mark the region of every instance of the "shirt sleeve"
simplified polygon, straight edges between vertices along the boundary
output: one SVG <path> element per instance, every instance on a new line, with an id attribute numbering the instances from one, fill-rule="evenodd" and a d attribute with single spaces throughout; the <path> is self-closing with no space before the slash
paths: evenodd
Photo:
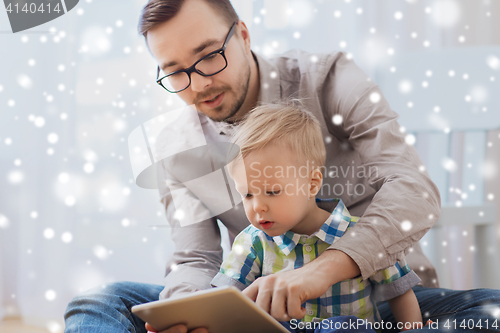
<path id="1" fill-rule="evenodd" d="M 158 298 L 162 299 L 211 288 L 210 282 L 217 273 L 222 262 L 222 252 L 220 231 L 215 217 L 205 219 L 197 223 L 181 226 L 173 201 L 172 193 L 168 185 L 174 178 L 168 171 L 169 167 L 162 162 L 157 170 L 157 179 L 161 200 L 165 208 L 166 217 L 171 229 L 171 237 L 175 246 L 175 250 L 172 256 L 168 259 L 164 281 L 165 286 Z M 188 209 L 198 216 L 210 216 L 209 211 L 197 197 L 186 188 L 176 190 L 181 192 L 176 194 L 184 204 L 184 209 Z"/>
<path id="2" fill-rule="evenodd" d="M 360 157 L 364 170 L 368 170 L 368 184 L 377 191 L 364 213 L 355 226 L 329 248 L 342 251 L 351 257 L 359 266 L 363 279 L 368 278 L 375 272 L 391 266 L 403 259 L 409 248 L 429 230 L 437 220 L 440 214 L 440 198 L 439 191 L 425 170 L 418 168 L 423 165 L 414 147 L 405 143 L 404 136 L 397 121 L 398 115 L 392 110 L 377 85 L 343 53 L 337 53 L 329 56 L 325 63 L 324 74 L 316 81 L 319 98 L 326 119 L 331 120 L 334 115 L 340 115 L 343 120 L 338 126 L 327 120 L 330 132 L 342 141 L 348 140 Z"/>
<path id="3" fill-rule="evenodd" d="M 227 258 L 222 264 L 219 272 L 211 282 L 212 286 L 218 287 L 228 285 L 236 286 L 241 290 L 243 290 L 259 277 L 262 275 L 263 249 L 263 244 L 261 240 L 258 236 L 258 230 L 249 226 L 236 237 L 231 251 Z"/>
<path id="4" fill-rule="evenodd" d="M 411 270 L 404 259 L 396 263 L 395 265 L 379 271 L 372 275 L 369 279 L 373 287 L 371 295 L 375 301 L 385 301 L 401 295 L 422 281 L 413 270 Z"/>

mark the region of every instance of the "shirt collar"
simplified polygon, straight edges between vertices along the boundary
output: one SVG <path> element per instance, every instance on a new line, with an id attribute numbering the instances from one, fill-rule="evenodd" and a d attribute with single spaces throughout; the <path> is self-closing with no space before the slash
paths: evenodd
<path id="1" fill-rule="evenodd" d="M 280 74 L 278 68 L 272 63 L 268 60 L 262 57 L 257 54 L 252 52 L 255 60 L 256 60 L 259 72 L 260 90 L 258 99 L 261 104 L 266 104 L 270 103 L 275 102 L 281 99 Z"/>
<path id="2" fill-rule="evenodd" d="M 341 199 L 334 198 L 332 199 L 321 199 L 317 198 L 315 202 L 320 203 L 337 202 L 336 206 L 329 217 L 317 232 L 309 236 L 295 233 L 290 231 L 278 236 L 272 237 L 274 241 L 285 255 L 289 255 L 298 243 L 310 243 L 308 240 L 312 241 L 311 243 L 315 243 L 317 239 L 319 239 L 331 245 L 332 244 L 345 233 L 351 221 L 351 216 Z"/>

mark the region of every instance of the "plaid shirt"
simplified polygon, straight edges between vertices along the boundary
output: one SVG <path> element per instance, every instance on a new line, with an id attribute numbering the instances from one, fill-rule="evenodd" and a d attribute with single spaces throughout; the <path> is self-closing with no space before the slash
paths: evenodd
<path id="1" fill-rule="evenodd" d="M 260 230 L 250 225 L 239 234 L 234 241 L 232 251 L 222 265 L 219 272 L 212 281 L 213 286 L 233 285 L 243 290 L 259 277 L 269 275 L 277 272 L 296 269 L 301 267 L 315 259 L 344 234 L 346 230 L 357 222 L 358 218 L 350 215 L 341 199 L 316 199 L 317 202 L 338 202 L 331 215 L 318 231 L 310 236 L 297 234 L 289 231 L 282 235 L 274 237 L 270 237 Z M 303 305 L 307 310 L 306 315 L 302 320 L 306 322 L 320 320 L 335 316 L 342 316 L 353 315 L 371 322 L 378 321 L 380 317 L 375 302 L 390 299 L 403 294 L 421 281 L 412 269 L 411 271 L 403 258 L 393 266 L 377 272 L 364 281 L 361 276 L 339 282 L 330 287 L 326 293 L 319 298 L 306 301 Z"/>

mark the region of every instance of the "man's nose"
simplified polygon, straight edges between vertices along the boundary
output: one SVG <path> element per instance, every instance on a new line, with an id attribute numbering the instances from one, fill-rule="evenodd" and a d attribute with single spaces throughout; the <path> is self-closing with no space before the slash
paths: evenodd
<path id="1" fill-rule="evenodd" d="M 191 73 L 191 89 L 196 92 L 201 92 L 208 88 L 212 83 L 212 77 L 210 76 L 203 76 L 197 73 Z"/>

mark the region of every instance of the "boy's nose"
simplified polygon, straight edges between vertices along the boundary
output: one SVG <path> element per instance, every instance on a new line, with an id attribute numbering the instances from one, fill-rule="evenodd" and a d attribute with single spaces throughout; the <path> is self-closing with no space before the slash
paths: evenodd
<path id="1" fill-rule="evenodd" d="M 212 83 L 212 77 L 208 76 L 203 76 L 197 73 L 192 72 L 194 73 L 191 73 L 191 89 L 196 92 L 201 92 L 208 88 Z"/>
<path id="2" fill-rule="evenodd" d="M 257 198 L 254 202 L 254 211 L 258 213 L 262 212 L 266 212 L 268 211 L 268 207 L 267 206 L 263 200 L 259 200 Z"/>

